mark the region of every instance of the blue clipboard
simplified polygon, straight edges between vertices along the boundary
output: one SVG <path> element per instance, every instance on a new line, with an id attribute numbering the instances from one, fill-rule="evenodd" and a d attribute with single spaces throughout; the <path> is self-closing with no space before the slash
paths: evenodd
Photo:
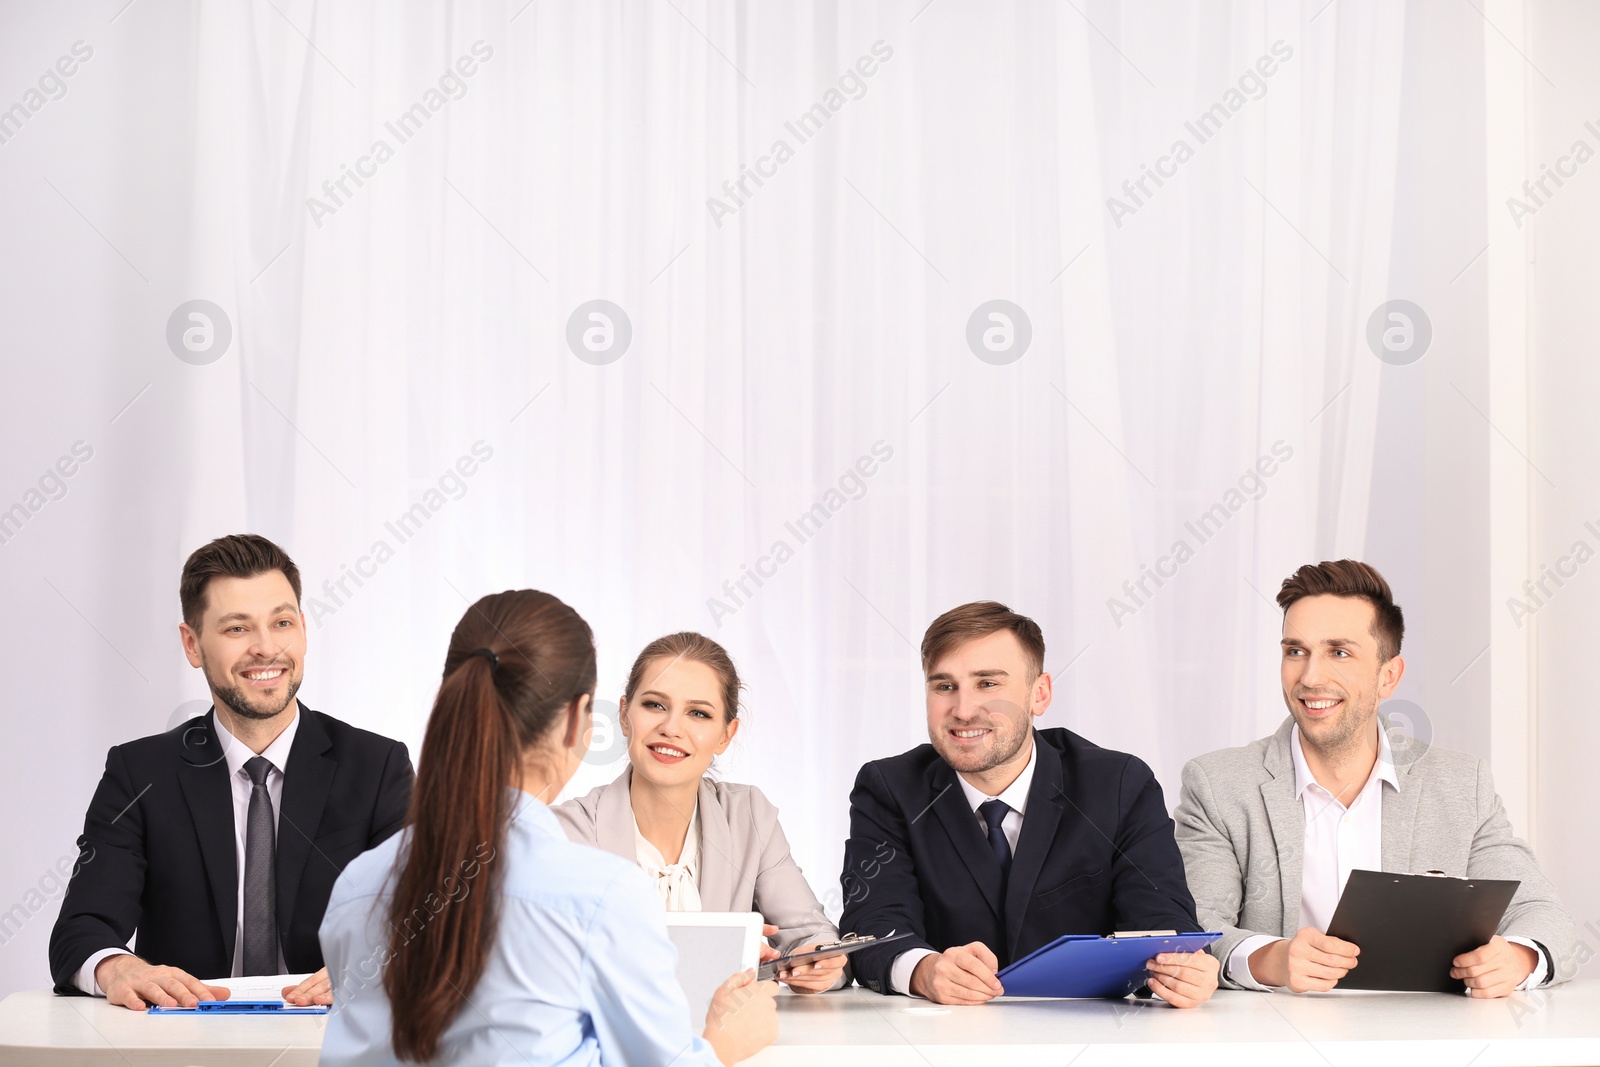
<path id="1" fill-rule="evenodd" d="M 280 1000 L 220 1000 L 216 1001 L 200 1001 L 196 1006 L 191 1008 L 150 1005 L 147 1010 L 148 1015 L 163 1014 L 195 1016 L 200 1015 L 253 1015 L 268 1016 L 291 1015 L 323 1015 L 329 1012 L 328 1005 L 291 1006 Z"/>
<path id="2" fill-rule="evenodd" d="M 1008 996 L 1066 998 L 1124 998 L 1146 983 L 1148 975 L 1144 964 L 1160 952 L 1196 952 L 1222 937 L 1221 933 L 1197 932 L 1181 934 L 1117 938 L 1092 935 L 1065 935 L 1008 966 L 997 974 Z"/>

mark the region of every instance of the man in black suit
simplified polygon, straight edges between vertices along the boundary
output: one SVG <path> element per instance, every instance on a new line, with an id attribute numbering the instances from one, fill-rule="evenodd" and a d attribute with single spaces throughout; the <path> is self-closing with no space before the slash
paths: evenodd
<path id="1" fill-rule="evenodd" d="M 1109 935 L 1119 930 L 1197 929 L 1195 909 L 1160 786 L 1137 757 L 1100 748 L 1065 729 L 1034 730 L 1031 723 L 1052 701 L 1051 677 L 1043 671 L 1044 643 L 1038 624 L 993 601 L 962 605 L 934 620 L 921 643 L 930 744 L 862 767 L 851 795 L 851 824 L 842 881 L 846 902 L 840 928 L 868 936 L 910 931 L 912 939 L 854 954 L 855 978 L 876 992 L 918 995 L 940 1003 L 979 1004 L 1004 993 L 997 971 L 1066 933 Z M 1149 962 L 1151 992 L 1177 1007 L 1189 1007 L 1207 1000 L 1218 986 L 1216 959 L 1203 952 L 1160 954 Z"/>
<path id="2" fill-rule="evenodd" d="M 258 535 L 234 535 L 215 540 L 189 556 L 180 581 L 181 639 L 190 664 L 203 670 L 213 698 L 213 710 L 167 732 L 111 748 L 79 840 L 80 860 L 50 939 L 50 965 L 58 994 L 90 993 L 134 1010 L 226 998 L 228 990 L 196 978 L 316 972 L 283 994 L 293 1004 L 332 1002 L 317 934 L 333 884 L 347 863 L 400 829 L 409 803 L 413 771 L 404 745 L 314 711 L 298 702 L 306 644 L 299 571 L 282 549 Z M 137 930 L 137 956 L 127 947 Z"/>

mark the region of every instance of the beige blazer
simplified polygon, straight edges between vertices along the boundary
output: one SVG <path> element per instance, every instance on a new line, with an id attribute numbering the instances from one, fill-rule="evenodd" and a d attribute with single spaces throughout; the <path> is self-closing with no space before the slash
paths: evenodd
<path id="1" fill-rule="evenodd" d="M 832 941 L 839 937 L 791 854 L 774 805 L 754 786 L 701 779 L 698 797 L 701 838 L 699 892 L 704 911 L 759 912 L 767 923 L 780 927 L 774 943 L 782 953 L 809 943 Z M 631 806 L 631 763 L 614 782 L 552 808 L 573 841 L 597 846 L 637 864 L 635 821 Z"/>

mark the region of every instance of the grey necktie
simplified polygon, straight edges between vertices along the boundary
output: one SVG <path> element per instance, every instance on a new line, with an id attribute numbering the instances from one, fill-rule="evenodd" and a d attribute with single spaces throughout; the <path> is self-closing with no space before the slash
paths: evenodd
<path id="1" fill-rule="evenodd" d="M 278 974 L 278 939 L 275 900 L 275 823 L 270 795 L 266 783 L 272 764 L 264 757 L 256 756 L 245 763 L 244 769 L 253 783 L 247 814 L 244 872 L 243 959 L 243 976 Z"/>

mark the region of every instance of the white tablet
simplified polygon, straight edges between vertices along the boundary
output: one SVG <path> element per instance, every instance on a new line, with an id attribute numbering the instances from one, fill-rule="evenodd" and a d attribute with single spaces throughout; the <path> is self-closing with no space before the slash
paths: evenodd
<path id="1" fill-rule="evenodd" d="M 691 1032 L 698 1034 L 704 1030 L 706 1014 L 715 992 L 732 974 L 758 966 L 763 917 L 757 912 L 666 912 L 666 920 L 669 936 L 678 950 L 677 976 L 689 1003 Z"/>

